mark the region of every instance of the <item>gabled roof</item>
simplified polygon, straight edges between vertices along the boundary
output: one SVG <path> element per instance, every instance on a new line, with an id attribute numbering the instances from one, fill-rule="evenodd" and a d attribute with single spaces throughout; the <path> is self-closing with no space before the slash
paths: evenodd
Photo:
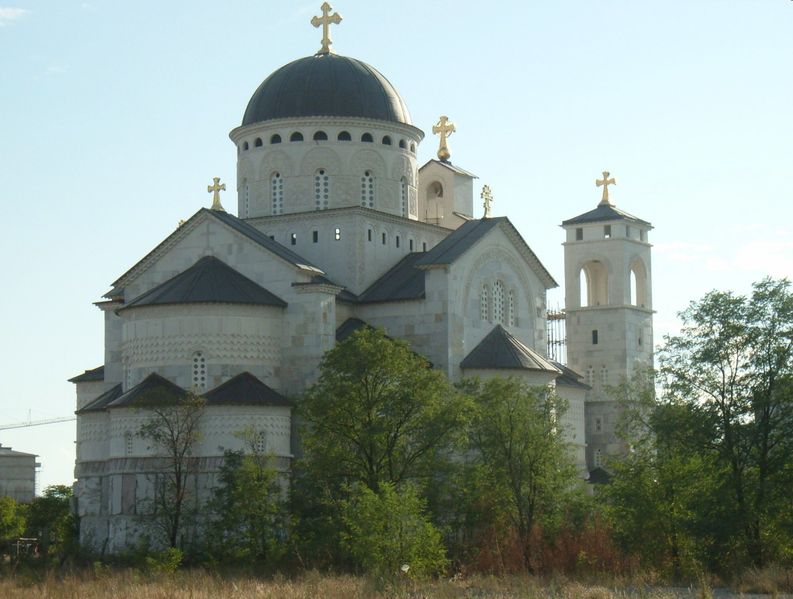
<path id="1" fill-rule="evenodd" d="M 364 328 L 373 328 L 369 324 L 358 318 L 349 318 L 337 328 L 335 335 L 337 342 L 342 342 L 359 329 Z"/>
<path id="2" fill-rule="evenodd" d="M 152 373 L 140 383 L 121 395 L 116 399 L 107 404 L 106 408 L 129 407 L 145 407 L 178 403 L 187 396 L 187 392 L 180 387 L 156 373 Z"/>
<path id="3" fill-rule="evenodd" d="M 419 299 L 423 299 L 425 295 L 425 275 L 424 271 L 415 267 L 416 263 L 426 254 L 418 252 L 408 254 L 393 267 L 376 281 L 357 298 L 359 303 L 368 303 Z"/>
<path id="4" fill-rule="evenodd" d="M 220 385 L 214 389 L 204 394 L 208 405 L 228 405 L 281 406 L 292 407 L 293 403 L 285 397 L 265 384 L 249 372 L 243 372 Z"/>
<path id="5" fill-rule="evenodd" d="M 558 287 L 557 283 L 545 268 L 517 230 L 506 217 L 498 217 L 471 220 L 463 224 L 421 257 L 414 265 L 426 268 L 450 265 L 470 249 L 480 240 L 496 227 L 500 227 L 514 242 L 517 248 L 532 267 L 546 288 Z"/>
<path id="6" fill-rule="evenodd" d="M 120 311 L 135 307 L 195 303 L 216 303 L 266 305 L 286 308 L 286 302 L 235 270 L 214 256 L 204 256 L 188 269 L 139 296 L 118 310 Z"/>
<path id="7" fill-rule="evenodd" d="M 551 362 L 513 336 L 499 324 L 464 358 L 459 367 L 465 369 L 515 369 L 541 371 L 557 373 L 561 372 Z"/>
<path id="8" fill-rule="evenodd" d="M 184 235 L 192 229 L 192 225 L 196 224 L 201 217 L 207 217 L 216 219 L 263 248 L 269 251 L 291 265 L 296 268 L 316 274 L 324 274 L 322 270 L 288 248 L 275 241 L 248 223 L 226 212 L 202 208 L 183 224 L 174 231 L 112 284 L 112 289 L 103 297 L 114 298 L 118 296 L 119 290 L 138 269 L 156 259 L 163 251 L 172 246 Z"/>
<path id="9" fill-rule="evenodd" d="M 562 372 L 561 376 L 557 377 L 556 382 L 557 385 L 562 385 L 587 390 L 591 389 L 590 386 L 582 382 L 582 376 L 568 367 L 556 361 L 551 360 L 551 363 Z"/>
<path id="10" fill-rule="evenodd" d="M 89 370 L 85 370 L 84 373 L 68 379 L 68 382 L 76 383 L 87 382 L 100 382 L 104 380 L 104 365 Z"/>
<path id="11" fill-rule="evenodd" d="M 625 220 L 639 224 L 650 226 L 650 223 L 621 210 L 610 204 L 601 203 L 595 209 L 575 217 L 562 222 L 562 226 L 606 221 Z"/>
<path id="12" fill-rule="evenodd" d="M 119 383 L 107 391 L 100 395 L 95 399 L 87 404 L 82 408 L 76 411 L 75 414 L 80 414 L 97 411 L 102 411 L 112 402 L 122 395 L 122 385 Z"/>
<path id="13" fill-rule="evenodd" d="M 472 178 L 478 178 L 477 176 L 454 165 L 448 161 L 442 161 L 434 159 L 430 159 L 418 170 L 421 170 L 433 163 L 437 164 L 446 168 L 456 173 Z"/>

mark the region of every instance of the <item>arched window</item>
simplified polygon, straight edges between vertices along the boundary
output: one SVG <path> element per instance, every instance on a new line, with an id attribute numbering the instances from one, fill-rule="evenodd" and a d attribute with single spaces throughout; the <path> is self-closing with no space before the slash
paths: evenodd
<path id="1" fill-rule="evenodd" d="M 374 175 L 370 170 L 366 170 L 361 178 L 361 206 L 370 208 L 374 208 L 374 197 L 375 193 L 374 188 Z"/>
<path id="2" fill-rule="evenodd" d="M 258 137 L 257 136 L 254 143 L 255 147 L 262 147 L 263 143 L 262 139 Z"/>
<path id="3" fill-rule="evenodd" d="M 270 144 L 280 144 L 282 141 L 281 136 L 278 134 L 273 134 L 270 139 Z"/>
<path id="4" fill-rule="evenodd" d="M 340 131 L 337 137 L 338 142 L 339 141 L 351 141 L 351 136 L 349 132 L 345 131 Z"/>
<path id="5" fill-rule="evenodd" d="M 326 169 L 318 169 L 315 173 L 315 202 L 316 210 L 327 209 L 329 206 L 330 184 L 329 179 L 329 175 Z"/>
<path id="6" fill-rule="evenodd" d="M 407 147 L 407 143 L 404 139 L 400 139 L 399 144 L 398 144 L 400 149 L 406 149 Z"/>
<path id="7" fill-rule="evenodd" d="M 649 302 L 647 295 L 647 272 L 643 262 L 637 258 L 631 263 L 630 278 L 630 304 L 641 307 L 648 307 Z"/>
<path id="8" fill-rule="evenodd" d="M 302 133 L 298 132 L 293 132 L 290 136 L 290 142 L 301 142 L 303 141 L 303 137 Z"/>
<path id="9" fill-rule="evenodd" d="M 314 141 L 324 141 L 328 139 L 328 138 L 327 134 L 323 131 L 322 132 L 321 130 L 314 133 L 313 138 Z"/>
<path id="10" fill-rule="evenodd" d="M 411 153 L 415 153 L 416 149 L 416 147 L 415 143 L 411 143 L 410 146 L 410 151 Z"/>
<path id="11" fill-rule="evenodd" d="M 385 145 L 392 145 L 392 142 L 391 137 L 386 135 L 382 139 L 382 144 Z"/>
<path id="12" fill-rule="evenodd" d="M 197 391 L 202 391 L 206 389 L 207 375 L 206 360 L 204 354 L 200 351 L 193 352 L 192 361 L 192 387 Z"/>
<path id="13" fill-rule="evenodd" d="M 580 307 L 608 305 L 608 272 L 605 264 L 597 260 L 594 260 L 585 264 L 579 273 L 580 283 Z"/>
<path id="14" fill-rule="evenodd" d="M 490 321 L 489 306 L 489 289 L 487 284 L 483 284 L 481 289 L 480 296 L 480 318 L 482 322 L 486 322 Z"/>
<path id="15" fill-rule="evenodd" d="M 272 210 L 272 215 L 283 214 L 283 203 L 284 187 L 283 178 L 279 172 L 274 172 L 271 177 L 271 188 Z"/>
<path id="16" fill-rule="evenodd" d="M 443 197 L 444 193 L 443 185 L 438 181 L 434 181 L 428 186 L 427 191 L 427 199 L 430 200 L 438 199 Z"/>
<path id="17" fill-rule="evenodd" d="M 503 284 L 498 280 L 493 283 L 493 296 L 492 300 L 493 308 L 493 323 L 504 323 L 504 293 Z"/>
<path id="18" fill-rule="evenodd" d="M 408 187 L 406 178 L 402 177 L 400 181 L 400 201 L 401 213 L 403 217 L 408 217 Z"/>
<path id="19" fill-rule="evenodd" d="M 514 290 L 509 290 L 507 298 L 507 315 L 506 324 L 509 326 L 516 326 L 516 319 L 515 294 Z"/>
<path id="20" fill-rule="evenodd" d="M 242 146 L 243 151 L 245 151 L 249 150 L 249 144 L 247 141 L 243 143 Z"/>
<path id="21" fill-rule="evenodd" d="M 373 141 L 373 136 L 369 133 L 367 132 L 362 135 L 361 140 L 363 142 L 372 143 Z"/>

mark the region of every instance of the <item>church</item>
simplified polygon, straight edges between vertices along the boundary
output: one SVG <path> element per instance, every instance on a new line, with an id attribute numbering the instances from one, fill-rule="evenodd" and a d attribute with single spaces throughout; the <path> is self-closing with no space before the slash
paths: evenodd
<path id="1" fill-rule="evenodd" d="M 116 553 L 136 543 L 143 534 L 139 507 L 152 497 L 159 458 L 137 432 L 148 417 L 141 399 L 154 392 L 179 397 L 191 391 L 205 398 L 200 440 L 194 450 L 199 472 L 192 483 L 197 498 L 206 497 L 215 483 L 224 450 L 242 448 L 238 432 L 252 426 L 262 449 L 273 455 L 278 468 L 287 473 L 297 445 L 293 404 L 316 379 L 323 354 L 362 326 L 380 327 L 392 338 L 402 339 L 454 382 L 466 377 L 516 376 L 530 385 L 550 387 L 570 403 L 563 420 L 571 452 L 584 479 L 620 448 L 613 432 L 619 410 L 605 392 L 639 362 L 652 363 L 652 324 L 649 223 L 616 208 L 609 199 L 608 187 L 615 182 L 604 172 L 601 201 L 594 209 L 564 222 L 567 365 L 549 357 L 546 292 L 559 284 L 508 218 L 491 216 L 491 196 L 487 185 L 476 195 L 474 174 L 452 163 L 447 140 L 455 127 L 445 115 L 431 129 L 439 139 L 438 158 L 419 166 L 416 151 L 426 134 L 412 123 L 406 102 L 383 74 L 367 63 L 332 52 L 329 26 L 342 20 L 326 2 L 311 24 L 323 30 L 320 51 L 277 69 L 255 90 L 230 138 L 237 154 L 236 216 L 223 208 L 225 184 L 216 177 L 211 185 L 212 207 L 200 209 L 116 279 L 97 306 L 105 316 L 104 363 L 71 379 L 76 386 L 77 427 L 75 493 L 82 543 L 97 550 Z M 484 201 L 484 218 L 473 218 L 475 195 Z"/>

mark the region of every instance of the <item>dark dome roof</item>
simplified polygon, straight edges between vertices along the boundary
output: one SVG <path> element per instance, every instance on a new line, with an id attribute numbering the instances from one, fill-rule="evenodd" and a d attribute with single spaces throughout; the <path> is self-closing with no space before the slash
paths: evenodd
<path id="1" fill-rule="evenodd" d="M 316 116 L 361 117 L 407 124 L 411 124 L 410 116 L 406 105 L 396 90 L 384 76 L 371 66 L 358 60 L 333 54 L 306 57 L 292 62 L 273 72 L 258 88 L 249 101 L 242 122 L 242 126 L 273 119 Z"/>

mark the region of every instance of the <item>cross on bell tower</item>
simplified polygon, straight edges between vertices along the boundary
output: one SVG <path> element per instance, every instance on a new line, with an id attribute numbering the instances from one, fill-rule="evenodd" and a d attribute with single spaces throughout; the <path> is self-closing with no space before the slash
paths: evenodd
<path id="1" fill-rule="evenodd" d="M 608 185 L 616 185 L 616 181 L 614 178 L 610 178 L 610 172 L 606 171 L 602 171 L 603 179 L 601 180 L 596 180 L 596 187 L 603 187 L 602 199 L 599 205 L 612 205 L 609 198 L 608 189 Z"/>
<path id="2" fill-rule="evenodd" d="M 316 55 L 326 55 L 332 52 L 331 48 L 332 42 L 330 36 L 329 24 L 338 24 L 342 21 L 342 17 L 338 12 L 331 14 L 332 7 L 328 2 L 324 2 L 321 7 L 322 13 L 322 17 L 314 16 L 311 20 L 311 24 L 316 28 L 322 26 L 323 31 L 322 46 Z"/>

